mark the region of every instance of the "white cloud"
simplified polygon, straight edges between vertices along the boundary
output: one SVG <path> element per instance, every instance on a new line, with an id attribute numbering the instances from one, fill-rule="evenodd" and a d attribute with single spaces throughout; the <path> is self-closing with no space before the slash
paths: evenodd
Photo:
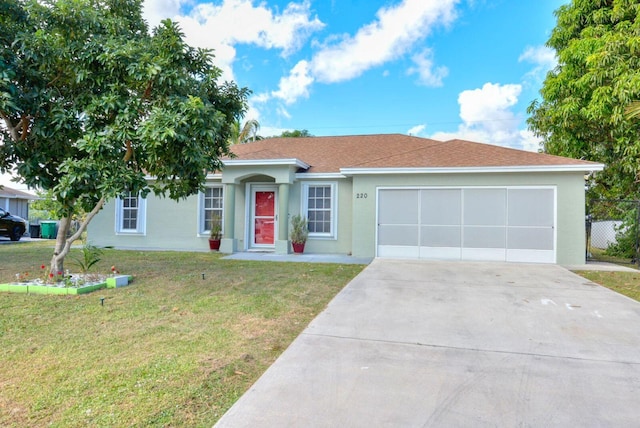
<path id="1" fill-rule="evenodd" d="M 528 129 L 524 129 L 519 131 L 520 143 L 520 148 L 524 149 L 524 150 L 537 152 L 541 147 L 541 140 L 539 137 L 535 136 L 533 132 Z"/>
<path id="2" fill-rule="evenodd" d="M 517 104 L 522 88 L 520 84 L 507 84 L 503 85 L 490 83 L 486 83 L 482 88 L 464 91 L 459 94 L 458 101 L 460 108 L 460 116 L 463 121 L 456 132 L 443 132 L 435 133 L 430 137 L 438 140 L 463 139 L 533 151 L 537 151 L 540 141 L 530 131 L 520 129 L 523 119 L 515 114 L 511 109 Z"/>
<path id="3" fill-rule="evenodd" d="M 309 87 L 315 79 L 310 75 L 309 64 L 306 60 L 301 60 L 294 66 L 289 75 L 280 79 L 279 88 L 277 91 L 272 92 L 272 96 L 283 100 L 287 104 L 291 104 L 301 97 L 307 98 L 309 95 Z"/>
<path id="4" fill-rule="evenodd" d="M 290 113 L 282 106 L 278 106 L 277 111 L 278 115 L 279 115 L 287 119 L 291 119 L 292 117 Z"/>
<path id="5" fill-rule="evenodd" d="M 260 127 L 260 135 L 264 137 L 272 137 L 281 135 L 284 131 L 293 131 L 293 129 L 291 128 L 283 128 L 270 126 Z"/>
<path id="6" fill-rule="evenodd" d="M 419 124 L 421 125 L 417 125 L 409 129 L 407 132 L 408 135 L 418 136 L 426 129 L 426 125 L 424 124 Z"/>
<path id="7" fill-rule="evenodd" d="M 146 0 L 143 4 L 143 17 L 147 22 L 151 28 L 157 26 L 161 20 L 168 18 L 172 19 L 179 14 L 182 4 L 186 4 L 187 2 L 183 0 Z"/>
<path id="8" fill-rule="evenodd" d="M 289 3 L 281 13 L 274 12 L 263 3 L 255 7 L 252 0 L 226 0 L 214 3 L 200 3 L 193 7 L 186 16 L 181 13 L 181 6 L 192 4 L 189 0 L 145 0 L 144 15 L 152 27 L 158 24 L 161 19 L 170 18 L 178 22 L 186 37 L 187 43 L 194 46 L 215 49 L 216 65 L 223 70 L 223 80 L 233 80 L 232 65 L 236 55 L 235 44 L 251 44 L 267 49 L 280 49 L 283 56 L 287 56 L 299 49 L 312 33 L 325 26 L 317 17 L 311 17 L 311 9 L 309 0 L 296 3 Z"/>
<path id="9" fill-rule="evenodd" d="M 515 120 L 514 114 L 509 108 L 515 105 L 522 90 L 522 86 L 518 84 L 507 84 L 505 85 L 486 83 L 483 87 L 478 89 L 464 91 L 459 94 L 458 101 L 460 108 L 460 116 L 466 124 L 472 124 L 482 123 L 482 127 L 493 128 L 502 128 L 501 123 Z"/>
<path id="10" fill-rule="evenodd" d="M 527 61 L 535 64 L 549 70 L 553 68 L 557 65 L 557 59 L 555 51 L 551 48 L 544 46 L 535 46 L 537 47 L 528 46 L 523 53 L 519 56 L 519 61 Z"/>
<path id="11" fill-rule="evenodd" d="M 311 62 L 314 75 L 319 82 L 328 83 L 344 81 L 357 77 L 370 68 L 378 66 L 403 55 L 414 46 L 416 42 L 425 38 L 436 25 L 447 25 L 455 19 L 455 11 L 454 7 L 458 0 L 404 0 L 398 6 L 383 8 L 378 11 L 376 20 L 360 29 L 353 37 L 345 36 L 337 43 L 325 46 L 314 56 Z"/>
<path id="12" fill-rule="evenodd" d="M 525 81 L 532 81 L 537 86 L 544 78 L 547 72 L 555 68 L 558 63 L 555 50 L 552 49 L 545 46 L 538 46 L 534 47 L 528 46 L 518 59 L 519 62 L 528 62 L 534 64 L 534 68 L 525 75 Z"/>
<path id="13" fill-rule="evenodd" d="M 448 74 L 448 69 L 443 66 L 434 68 L 433 58 L 433 54 L 430 49 L 426 49 L 419 53 L 412 56 L 412 60 L 417 65 L 408 69 L 406 73 L 410 75 L 414 74 L 418 74 L 419 78 L 419 83 L 426 86 L 435 87 L 442 86 L 443 80 Z"/>
<path id="14" fill-rule="evenodd" d="M 309 62 L 304 61 L 306 80 L 296 76 L 295 69 L 299 67 L 300 63 L 295 66 L 289 77 L 281 80 L 279 90 L 274 92 L 274 96 L 284 99 L 287 104 L 293 103 L 301 96 L 308 96 L 308 86 L 317 81 L 323 83 L 334 83 L 349 80 L 359 76 L 367 70 L 403 56 L 414 47 L 416 43 L 427 37 L 437 25 L 449 25 L 456 18 L 455 7 L 459 0 L 404 0 L 396 6 L 380 9 L 375 20 L 359 29 L 354 36 L 346 35 L 339 37 L 333 36 L 323 44 Z M 436 85 L 446 74 L 446 68 L 441 67 L 433 70 L 433 63 L 427 64 L 425 60 L 432 60 L 425 55 L 414 58 L 422 62 L 416 70 L 424 81 Z"/>

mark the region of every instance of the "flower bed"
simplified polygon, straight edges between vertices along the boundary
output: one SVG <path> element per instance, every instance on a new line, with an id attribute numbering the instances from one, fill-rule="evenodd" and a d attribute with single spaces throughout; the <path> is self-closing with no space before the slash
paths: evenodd
<path id="1" fill-rule="evenodd" d="M 69 274 L 71 275 L 59 276 L 55 282 L 48 282 L 38 279 L 27 281 L 20 277 L 21 281 L 12 283 L 0 284 L 0 292 L 43 294 L 68 295 L 76 295 L 89 293 L 104 288 L 115 288 L 125 286 L 129 284 L 133 277 L 129 275 L 113 275 L 109 276 L 105 275 L 89 274 Z"/>

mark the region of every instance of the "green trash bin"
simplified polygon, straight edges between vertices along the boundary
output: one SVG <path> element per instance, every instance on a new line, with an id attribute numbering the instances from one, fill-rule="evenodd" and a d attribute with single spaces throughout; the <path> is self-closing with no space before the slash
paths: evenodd
<path id="1" fill-rule="evenodd" d="M 57 234 L 56 233 L 56 227 L 57 225 L 55 221 L 41 221 L 40 226 L 41 224 L 41 228 L 40 232 L 41 238 L 48 239 L 55 239 Z"/>

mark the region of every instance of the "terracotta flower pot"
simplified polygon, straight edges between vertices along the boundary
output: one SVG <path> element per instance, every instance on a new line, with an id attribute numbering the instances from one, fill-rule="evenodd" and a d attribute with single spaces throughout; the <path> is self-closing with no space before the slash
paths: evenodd
<path id="1" fill-rule="evenodd" d="M 209 239 L 209 244 L 210 250 L 219 250 L 220 246 L 221 240 L 217 239 Z"/>
<path id="2" fill-rule="evenodd" d="M 292 241 L 292 245 L 294 253 L 303 253 L 304 251 L 305 243 L 293 243 Z"/>

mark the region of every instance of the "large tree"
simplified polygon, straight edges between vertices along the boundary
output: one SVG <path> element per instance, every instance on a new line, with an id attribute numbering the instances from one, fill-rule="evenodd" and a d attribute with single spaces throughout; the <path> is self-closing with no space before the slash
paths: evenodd
<path id="1" fill-rule="evenodd" d="M 179 200 L 197 192 L 203 185 L 207 172 L 221 168 L 220 157 L 229 153 L 227 142 L 233 126 L 245 111 L 248 90 L 227 82 L 219 84 L 220 70 L 214 66 L 212 51 L 188 47 L 179 28 L 167 19 L 150 34 L 141 14 L 141 0 L 0 0 L 0 150 L 0 171 L 16 170 L 22 182 L 52 192 L 61 221 L 51 266 L 52 271 L 62 271 L 62 263 L 73 241 L 77 239 L 107 200 L 131 192 L 146 196 L 149 192 Z M 72 216 L 80 210 L 88 213 L 79 230 L 67 239 L 67 233 Z"/>
<path id="2" fill-rule="evenodd" d="M 597 175 L 593 192 L 601 197 L 616 198 L 640 197 L 640 133 L 640 122 L 625 115 L 625 109 L 633 99 L 640 99 L 640 2 L 628 0 L 574 0 L 556 10 L 557 24 L 546 44 L 557 52 L 558 66 L 548 74 L 541 90 L 542 99 L 534 101 L 529 108 L 531 129 L 543 139 L 544 150 L 549 153 L 602 162 L 606 164 L 605 170 Z"/>

